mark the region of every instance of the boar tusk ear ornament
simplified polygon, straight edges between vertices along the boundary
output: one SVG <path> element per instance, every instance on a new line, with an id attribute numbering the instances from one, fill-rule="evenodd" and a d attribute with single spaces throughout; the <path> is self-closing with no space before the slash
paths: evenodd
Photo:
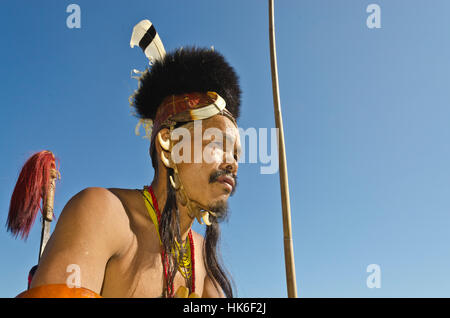
<path id="1" fill-rule="evenodd" d="M 173 178 L 172 176 L 169 176 L 170 182 L 172 186 L 175 190 L 179 190 L 180 188 L 180 184 L 175 182 L 176 179 L 177 181 L 177 177 Z"/>
<path id="2" fill-rule="evenodd" d="M 202 218 L 204 222 L 208 227 L 209 225 L 210 227 L 211 223 L 209 219 L 209 214 L 208 212 L 204 212 L 202 216 Z"/>
<path id="3" fill-rule="evenodd" d="M 158 138 L 158 140 L 162 148 L 166 151 L 170 151 L 170 141 L 169 139 L 165 141 L 164 141 L 162 137 L 161 132 L 158 132 L 157 136 Z"/>
<path id="4" fill-rule="evenodd" d="M 163 151 L 161 151 L 160 156 L 161 160 L 163 163 L 167 168 L 171 168 L 171 164 L 169 159 L 167 157 L 166 159 L 165 152 Z"/>

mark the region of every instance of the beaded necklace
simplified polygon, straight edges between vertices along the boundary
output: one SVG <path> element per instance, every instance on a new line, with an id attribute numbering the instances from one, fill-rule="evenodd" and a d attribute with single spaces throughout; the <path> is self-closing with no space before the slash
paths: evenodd
<path id="1" fill-rule="evenodd" d="M 180 245 L 175 239 L 175 245 L 172 249 L 172 253 L 177 257 L 178 266 L 178 270 L 187 281 L 190 277 L 191 293 L 195 292 L 195 257 L 194 242 L 191 229 L 188 233 L 189 246 L 187 246 L 187 240 L 181 248 Z M 144 186 L 144 197 L 147 204 L 146 204 L 150 217 L 154 224 L 160 241 L 161 251 L 161 257 L 163 266 L 165 283 L 166 283 L 168 292 L 168 297 L 173 297 L 174 293 L 174 286 L 173 279 L 169 287 L 168 282 L 168 276 L 169 258 L 163 249 L 161 237 L 159 231 L 161 215 L 155 195 L 152 186 Z M 185 252 L 183 257 L 180 261 L 180 249 L 183 248 Z M 149 200 L 148 194 L 149 192 L 151 200 Z M 155 218 L 153 213 L 156 213 L 156 220 Z"/>

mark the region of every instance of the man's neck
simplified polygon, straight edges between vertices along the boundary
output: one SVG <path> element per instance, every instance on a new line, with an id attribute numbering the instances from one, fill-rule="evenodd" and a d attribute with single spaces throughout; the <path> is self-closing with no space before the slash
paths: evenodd
<path id="1" fill-rule="evenodd" d="M 194 219 L 189 216 L 187 207 L 183 206 L 177 202 L 178 209 L 180 218 L 180 234 L 183 243 L 185 241 L 189 231 L 191 229 Z M 167 186 L 166 182 L 160 182 L 156 177 L 151 184 L 155 195 L 160 212 L 162 213 L 167 200 Z M 159 180 L 165 179 L 164 177 Z"/>

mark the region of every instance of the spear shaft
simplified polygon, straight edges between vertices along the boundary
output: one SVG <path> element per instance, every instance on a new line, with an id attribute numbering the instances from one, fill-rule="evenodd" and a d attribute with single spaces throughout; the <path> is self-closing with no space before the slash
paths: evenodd
<path id="1" fill-rule="evenodd" d="M 274 21 L 274 0 L 269 0 L 269 27 L 270 49 L 272 84 L 276 128 L 278 129 L 278 139 L 279 169 L 282 209 L 282 213 L 284 240 L 285 267 L 286 271 L 286 278 L 288 297 L 291 298 L 297 298 L 297 293 L 294 256 L 293 247 L 291 223 L 291 217 L 288 178 L 283 126 L 279 93 L 278 74 L 276 52 Z"/>
<path id="2" fill-rule="evenodd" d="M 61 176 L 59 174 L 55 169 L 50 169 L 50 182 L 49 186 L 47 190 L 46 201 L 43 205 L 42 227 L 41 238 L 39 256 L 38 261 L 40 261 L 42 255 L 46 245 L 50 237 L 50 233 L 51 223 L 53 219 L 54 196 L 55 192 L 55 187 L 56 179 Z"/>

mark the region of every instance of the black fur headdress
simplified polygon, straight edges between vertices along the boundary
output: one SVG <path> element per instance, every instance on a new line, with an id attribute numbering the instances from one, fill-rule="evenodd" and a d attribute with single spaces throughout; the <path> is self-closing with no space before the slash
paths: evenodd
<path id="1" fill-rule="evenodd" d="M 179 49 L 166 54 L 163 59 L 155 61 L 153 65 L 141 75 L 139 88 L 133 96 L 132 105 L 135 107 L 137 115 L 141 118 L 150 119 L 155 119 L 156 111 L 165 97 L 172 95 L 177 95 L 185 93 L 214 91 L 222 97 L 226 102 L 226 107 L 236 120 L 239 116 L 241 92 L 238 77 L 234 70 L 227 62 L 223 56 L 219 53 L 210 49 L 191 47 Z"/>

